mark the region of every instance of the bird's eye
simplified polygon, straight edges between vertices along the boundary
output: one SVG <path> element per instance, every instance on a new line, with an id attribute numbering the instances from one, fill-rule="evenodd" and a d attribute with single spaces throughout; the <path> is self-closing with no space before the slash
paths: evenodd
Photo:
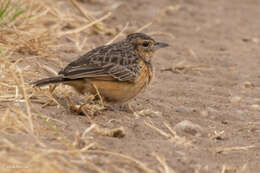
<path id="1" fill-rule="evenodd" d="M 149 46 L 149 42 L 143 42 L 142 45 L 144 47 L 148 47 Z"/>

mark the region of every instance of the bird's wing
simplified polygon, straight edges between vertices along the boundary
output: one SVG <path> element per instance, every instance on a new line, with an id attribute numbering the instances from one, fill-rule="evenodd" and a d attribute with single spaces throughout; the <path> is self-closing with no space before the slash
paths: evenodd
<path id="1" fill-rule="evenodd" d="M 94 49 L 77 60 L 69 64 L 64 70 L 59 73 L 60 74 L 64 76 L 64 78 L 72 79 L 89 78 L 95 78 L 95 80 L 114 80 L 123 81 L 134 82 L 138 74 L 139 65 L 137 61 L 133 61 L 133 58 L 127 58 L 121 57 L 125 55 L 120 54 L 120 50 L 119 53 L 113 52 L 110 51 L 107 55 L 105 50 L 103 53 L 96 53 Z"/>

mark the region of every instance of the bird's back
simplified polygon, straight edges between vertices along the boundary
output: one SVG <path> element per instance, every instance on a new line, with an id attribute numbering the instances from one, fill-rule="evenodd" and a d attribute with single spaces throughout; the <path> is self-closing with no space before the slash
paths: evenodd
<path id="1" fill-rule="evenodd" d="M 135 50 L 133 46 L 125 41 L 121 41 L 110 45 L 104 46 L 99 47 L 94 49 L 82 56 L 77 60 L 67 65 L 63 70 L 58 73 L 66 78 L 74 79 L 77 78 L 96 78 L 110 76 L 114 80 L 134 82 L 136 77 L 139 75 L 139 71 L 141 68 L 140 63 L 141 59 Z"/>

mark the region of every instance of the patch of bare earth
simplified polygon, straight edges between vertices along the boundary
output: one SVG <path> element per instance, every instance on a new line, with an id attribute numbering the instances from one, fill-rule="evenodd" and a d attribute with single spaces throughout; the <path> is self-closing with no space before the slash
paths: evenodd
<path id="1" fill-rule="evenodd" d="M 8 26 L 0 28 L 0 139 L 0 172 L 87 172 L 110 173 L 114 172 L 179 173 L 201 173 L 205 172 L 216 173 L 258 173 L 260 169 L 260 83 L 259 79 L 260 31 L 259 11 L 260 1 L 254 0 L 243 1 L 229 0 L 210 1 L 202 0 L 123 1 L 61 0 L 22 0 L 23 5 L 27 6 L 27 11 Z M 157 40 L 168 42 L 172 46 L 157 53 L 154 58 L 155 77 L 150 87 L 130 102 L 135 109 L 135 113 L 127 113 L 118 109 L 104 111 L 98 102 L 94 102 L 91 95 L 81 96 L 68 87 L 61 85 L 40 88 L 32 88 L 30 82 L 46 77 L 54 75 L 67 64 L 94 47 L 122 39 L 130 32 L 146 32 Z M 87 103 L 87 116 L 81 116 L 68 110 L 73 103 Z"/>

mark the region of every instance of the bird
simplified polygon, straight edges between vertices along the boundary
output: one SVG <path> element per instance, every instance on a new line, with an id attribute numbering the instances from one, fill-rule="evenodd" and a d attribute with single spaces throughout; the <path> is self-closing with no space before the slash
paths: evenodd
<path id="1" fill-rule="evenodd" d="M 78 93 L 83 94 L 87 93 L 98 94 L 107 101 L 117 103 L 123 103 L 127 102 L 135 97 L 144 89 L 149 85 L 153 77 L 153 71 L 152 58 L 155 52 L 159 49 L 169 46 L 166 42 L 158 42 L 149 36 L 143 33 L 133 33 L 128 35 L 127 35 L 125 39 L 111 44 L 98 47 L 91 50 L 74 61 L 70 63 L 55 76 L 39 80 L 33 83 L 33 85 L 38 87 L 50 84 L 61 83 L 73 87 Z"/>

